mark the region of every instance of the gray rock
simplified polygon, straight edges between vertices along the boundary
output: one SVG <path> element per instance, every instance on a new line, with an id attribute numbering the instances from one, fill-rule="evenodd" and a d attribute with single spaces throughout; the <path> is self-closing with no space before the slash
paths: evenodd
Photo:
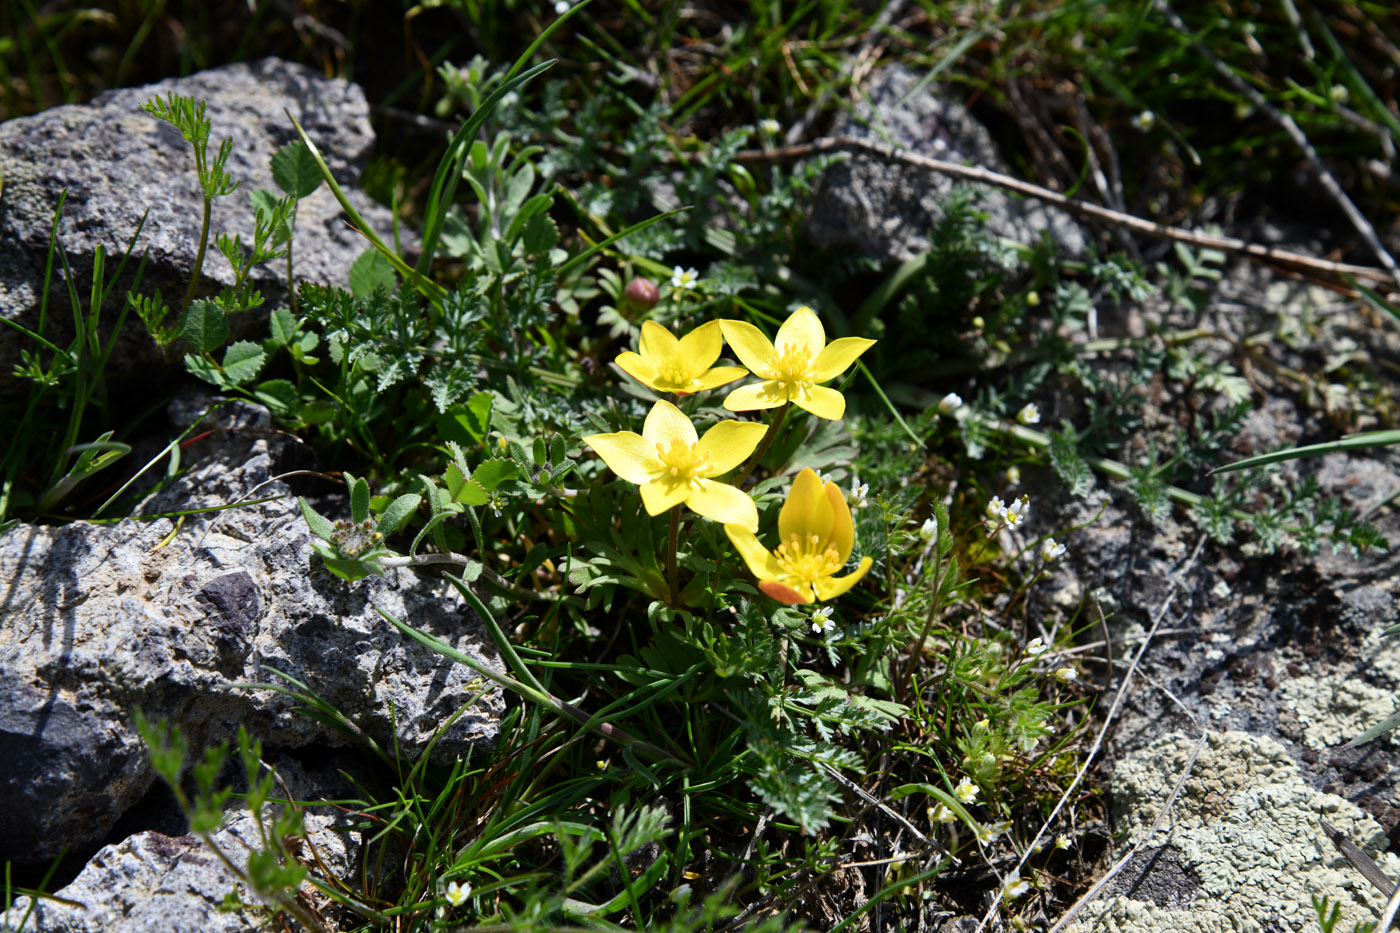
<path id="1" fill-rule="evenodd" d="M 323 570 L 296 502 L 282 482 L 268 482 L 293 440 L 271 432 L 266 410 L 235 402 L 212 419 L 219 429 L 196 467 L 138 509 L 139 514 L 159 514 L 274 496 L 272 501 L 189 517 L 179 529 L 170 518 L 105 525 L 19 526 L 0 539 L 0 716 L 0 858 L 49 859 L 64 845 L 95 844 L 156 779 L 130 719 L 133 709 L 178 723 L 195 748 L 230 738 L 242 723 L 268 746 L 297 747 L 353 744 L 356 740 L 296 712 L 297 702 L 272 690 L 239 688 L 238 683 L 282 683 L 275 671 L 295 677 L 374 739 L 415 758 L 452 714 L 467 708 L 433 748 L 433 760 L 445 762 L 497 737 L 503 701 L 499 691 L 397 631 L 374 610 L 376 606 L 451 643 L 459 650 L 499 667 L 493 646 L 459 596 L 437 575 L 399 571 L 350 585 Z"/>
<path id="2" fill-rule="evenodd" d="M 284 109 L 300 121 L 363 216 L 382 233 L 392 228 L 390 213 L 353 188 L 374 138 L 362 89 L 343 80 L 328 79 L 303 66 L 269 59 L 210 70 L 189 77 L 106 93 L 88 105 L 63 106 L 0 125 L 0 171 L 5 181 L 0 219 L 0 315 L 36 330 L 52 220 L 61 192 L 67 191 L 58 233 L 73 270 L 77 292 L 87 302 L 96 248 L 106 247 L 109 278 L 147 209 L 149 213 L 134 255 L 149 250 L 140 290 L 148 294 L 158 289 L 177 310 L 193 269 L 202 215 L 191 147 L 175 128 L 139 109 L 143 101 L 172 92 L 205 100 L 212 125 L 210 156 L 225 137 L 234 140 L 227 170 L 242 186 L 232 194 L 214 201 L 210 240 L 200 290 L 211 295 L 234 280 L 231 267 L 213 245 L 214 232 L 239 233 L 248 244 L 254 227 L 249 195 L 257 187 L 277 191 L 268 164 L 273 151 L 297 137 Z M 339 205 L 324 185 L 299 205 L 295 236 L 295 277 L 341 285 L 365 242 L 345 225 Z M 134 312 L 124 326 L 108 372 L 139 372 L 161 359 Z M 242 333 L 257 332 L 269 310 L 285 300 L 286 261 L 277 261 L 250 274 L 266 303 L 239 325 Z M 45 336 L 64 347 L 72 337 L 72 313 L 57 262 Z M 0 341 L 0 388 L 12 381 L 11 370 L 28 341 L 11 335 Z M 136 265 L 134 259 L 104 308 L 104 341 L 119 312 Z"/>
<path id="3" fill-rule="evenodd" d="M 55 893 L 55 899 L 41 899 L 33 905 L 28 897 L 19 898 L 10 908 L 8 921 L 0 919 L 0 931 L 19 930 L 19 921 L 32 906 L 34 912 L 23 929 L 37 933 L 186 933 L 234 933 L 263 928 L 266 916 L 255 898 L 201 840 L 192 835 L 172 836 L 147 830 L 97 852 L 74 881 Z M 314 848 L 321 861 L 338 879 L 350 875 L 352 851 L 345 835 L 335 831 L 332 817 L 306 813 L 303 849 Z M 242 810 L 213 835 L 215 843 L 242 868 L 246 865 L 249 848 L 258 846 L 258 830 L 250 813 Z M 233 892 L 251 908 L 235 911 L 220 910 L 225 895 Z"/>
<path id="4" fill-rule="evenodd" d="M 825 173 L 807 221 L 807 232 L 824 250 L 857 249 L 892 263 L 905 261 L 929 248 L 928 231 L 943 212 L 941 207 L 956 183 L 948 177 L 857 151 Z M 900 66 L 882 69 L 866 89 L 869 103 L 856 114 L 843 114 L 832 129 L 830 136 L 848 136 L 892 145 L 926 157 L 979 166 L 1003 173 L 1008 170 L 988 131 L 960 104 L 938 96 L 930 87 L 906 97 L 919 81 L 919 75 Z M 995 235 L 1028 244 L 1037 240 L 1045 230 L 1066 254 L 1081 255 L 1086 247 L 1087 235 L 1072 217 L 1034 202 L 1017 200 L 1000 190 L 987 190 L 980 208 L 988 214 L 987 227 Z"/>

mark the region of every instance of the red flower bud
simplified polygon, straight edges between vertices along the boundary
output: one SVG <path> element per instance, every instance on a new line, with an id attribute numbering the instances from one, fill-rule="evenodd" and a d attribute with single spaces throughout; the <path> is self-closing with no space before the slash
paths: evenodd
<path id="1" fill-rule="evenodd" d="M 654 307 L 659 301 L 660 293 L 656 284 L 644 277 L 639 277 L 631 280 L 624 289 L 624 297 L 626 302 L 638 310 L 646 311 Z"/>

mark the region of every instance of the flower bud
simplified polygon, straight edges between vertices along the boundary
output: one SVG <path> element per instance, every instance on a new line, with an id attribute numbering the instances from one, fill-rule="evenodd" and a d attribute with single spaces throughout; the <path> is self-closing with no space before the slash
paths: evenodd
<path id="1" fill-rule="evenodd" d="M 638 277 L 631 280 L 626 286 L 624 292 L 624 301 L 631 307 L 640 311 L 647 311 L 654 307 L 659 301 L 660 293 L 656 284 L 644 277 Z"/>

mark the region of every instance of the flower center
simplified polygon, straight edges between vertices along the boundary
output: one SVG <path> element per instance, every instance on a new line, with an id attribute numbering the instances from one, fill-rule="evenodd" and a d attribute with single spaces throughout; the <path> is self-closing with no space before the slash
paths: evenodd
<path id="1" fill-rule="evenodd" d="M 793 388 L 806 382 L 806 376 L 810 368 L 811 354 L 809 348 L 801 345 L 787 345 L 780 350 L 772 365 L 772 379 L 787 388 Z"/>
<path id="2" fill-rule="evenodd" d="M 677 482 L 693 483 L 711 471 L 711 460 L 708 454 L 699 449 L 698 444 L 688 444 L 678 439 L 672 439 L 667 446 L 660 443 L 655 444 L 656 455 L 662 466 L 662 477 Z"/>
<path id="3" fill-rule="evenodd" d="M 672 358 L 658 364 L 657 369 L 659 380 L 665 384 L 678 386 L 690 384 L 691 380 L 689 368 L 684 362 Z"/>
<path id="4" fill-rule="evenodd" d="M 831 576 L 841 569 L 844 563 L 834 546 L 815 534 L 809 534 L 805 538 L 794 533 L 778 546 L 774 556 L 784 575 L 789 579 L 802 584 L 809 584 L 819 579 Z"/>

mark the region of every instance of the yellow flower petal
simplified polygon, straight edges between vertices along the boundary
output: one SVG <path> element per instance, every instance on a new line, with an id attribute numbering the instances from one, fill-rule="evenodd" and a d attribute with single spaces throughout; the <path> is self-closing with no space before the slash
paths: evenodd
<path id="1" fill-rule="evenodd" d="M 722 319 L 719 322 L 725 339 L 741 363 L 757 375 L 765 376 L 772 371 L 772 363 L 776 354 L 773 344 L 753 325 L 742 321 Z"/>
<path id="2" fill-rule="evenodd" d="M 794 538 L 801 542 L 806 542 L 810 535 L 816 535 L 820 541 L 826 541 L 831 533 L 834 517 L 831 504 L 816 473 L 809 468 L 804 468 L 794 480 L 787 498 L 779 513 L 779 533 L 780 543 L 785 543 Z"/>
<path id="3" fill-rule="evenodd" d="M 828 542 L 834 547 L 843 564 L 849 558 L 854 542 L 854 529 L 850 510 L 840 489 L 835 483 L 829 482 L 825 484 L 824 493 L 833 510 L 833 523 Z"/>
<path id="4" fill-rule="evenodd" d="M 787 395 L 776 382 L 768 381 L 740 387 L 730 392 L 723 403 L 723 407 L 731 411 L 748 411 L 775 408 L 787 403 Z"/>
<path id="5" fill-rule="evenodd" d="M 758 529 L 758 513 L 752 497 L 733 486 L 709 480 L 700 479 L 696 482 L 685 501 L 687 506 L 700 515 L 722 523 L 739 525 L 753 531 Z"/>
<path id="6" fill-rule="evenodd" d="M 804 347 L 812 358 L 818 357 L 825 345 L 825 333 L 819 319 L 812 309 L 804 306 L 795 311 L 781 326 L 774 340 L 774 345 L 778 354 L 782 354 L 788 347 Z"/>
<path id="7" fill-rule="evenodd" d="M 694 391 L 702 391 L 720 387 L 748 375 L 749 371 L 741 367 L 723 366 L 710 368 L 695 380 Z"/>
<path id="8" fill-rule="evenodd" d="M 752 531 L 740 524 L 725 524 L 725 532 L 753 575 L 761 580 L 774 580 L 781 574 L 781 570 L 773 553 L 764 548 Z"/>
<path id="9" fill-rule="evenodd" d="M 625 372 L 644 385 L 658 391 L 665 391 L 658 387 L 659 374 L 654 366 L 650 364 L 641 356 L 631 351 L 626 351 L 618 355 L 614 362 Z"/>
<path id="10" fill-rule="evenodd" d="M 643 436 L 647 442 L 667 447 L 676 441 L 688 446 L 696 443 L 699 437 L 691 421 L 672 404 L 664 400 L 658 400 L 644 422 Z"/>
<path id="11" fill-rule="evenodd" d="M 679 341 L 667 328 L 653 321 L 646 321 L 642 324 L 639 350 L 642 356 L 654 362 L 658 362 L 676 356 L 679 346 Z"/>
<path id="12" fill-rule="evenodd" d="M 851 366 L 861 354 L 877 341 L 856 337 L 846 337 L 834 341 L 821 350 L 806 374 L 813 383 L 825 382 L 838 376 Z"/>
<path id="13" fill-rule="evenodd" d="M 592 448 L 615 474 L 627 481 L 640 484 L 649 482 L 661 465 L 655 455 L 655 446 L 642 436 L 630 431 L 587 436 L 581 439 Z"/>
<path id="14" fill-rule="evenodd" d="M 845 409 L 845 398 L 839 391 L 823 386 L 814 385 L 806 388 L 805 392 L 794 394 L 791 400 L 794 404 L 821 418 L 829 420 L 839 420 L 843 417 Z"/>
<path id="15" fill-rule="evenodd" d="M 692 493 L 688 481 L 677 481 L 670 476 L 649 481 L 641 485 L 641 494 L 644 506 L 648 514 L 653 516 L 661 514 L 675 506 L 684 503 Z"/>
<path id="16" fill-rule="evenodd" d="M 682 363 L 690 367 L 693 373 L 698 374 L 712 365 L 719 357 L 722 347 L 722 333 L 718 320 L 713 320 L 694 329 L 679 340 L 676 351 Z"/>
<path id="17" fill-rule="evenodd" d="M 760 590 L 778 602 L 788 605 L 808 604 L 814 601 L 809 594 L 801 592 L 783 583 L 775 581 L 763 581 L 758 584 Z"/>
<path id="18" fill-rule="evenodd" d="M 869 570 L 873 562 L 872 558 L 868 556 L 863 558 L 855 571 L 844 577 L 825 577 L 815 581 L 813 584 L 818 600 L 827 600 L 835 598 L 850 590 Z"/>
<path id="19" fill-rule="evenodd" d="M 766 425 L 758 422 L 722 421 L 711 427 L 698 442 L 699 449 L 709 456 L 711 465 L 705 473 L 707 477 L 722 475 L 737 467 L 750 457 L 767 431 Z"/>

